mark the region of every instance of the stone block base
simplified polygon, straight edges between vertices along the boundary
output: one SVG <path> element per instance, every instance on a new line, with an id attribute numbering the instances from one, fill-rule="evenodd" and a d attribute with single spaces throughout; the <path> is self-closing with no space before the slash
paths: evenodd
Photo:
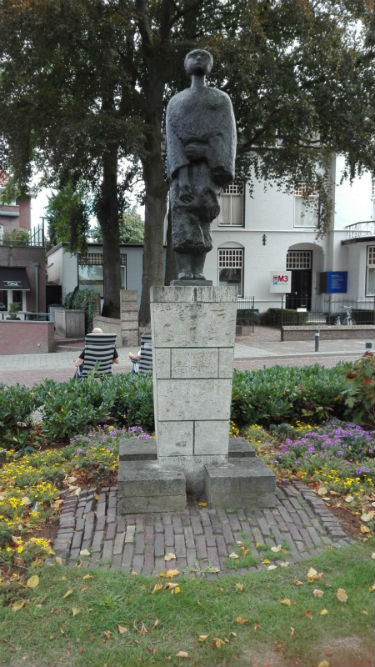
<path id="1" fill-rule="evenodd" d="M 205 465 L 205 494 L 209 507 L 220 507 L 224 509 L 245 508 L 251 509 L 273 507 L 276 501 L 275 493 L 276 487 L 276 478 L 274 474 L 260 458 L 239 458 L 222 466 Z"/>
<path id="2" fill-rule="evenodd" d="M 186 481 L 183 472 L 165 468 L 156 462 L 152 461 L 128 461 L 119 466 L 118 479 L 118 506 L 119 512 L 125 514 L 172 511 L 183 511 L 186 506 Z"/>
<path id="3" fill-rule="evenodd" d="M 136 461 L 157 460 L 157 445 L 155 439 L 145 440 L 134 438 L 121 438 L 119 446 L 119 461 Z M 255 449 L 249 444 L 245 438 L 229 438 L 229 448 L 228 455 L 229 459 L 241 457 L 239 458 L 255 457 Z"/>

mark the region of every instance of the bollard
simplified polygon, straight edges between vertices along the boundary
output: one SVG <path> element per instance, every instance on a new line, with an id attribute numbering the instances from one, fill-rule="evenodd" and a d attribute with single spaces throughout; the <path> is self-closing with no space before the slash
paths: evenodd
<path id="1" fill-rule="evenodd" d="M 316 331 L 315 329 L 315 352 L 318 352 L 319 350 L 320 330 L 319 332 L 318 328 Z"/>

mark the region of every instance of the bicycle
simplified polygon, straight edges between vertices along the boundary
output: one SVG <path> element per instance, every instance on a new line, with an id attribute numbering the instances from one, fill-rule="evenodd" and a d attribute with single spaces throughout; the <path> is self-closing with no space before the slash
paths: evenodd
<path id="1" fill-rule="evenodd" d="M 353 307 L 351 306 L 343 306 L 345 312 L 339 313 L 336 318 L 335 321 L 335 325 L 342 325 L 351 326 L 355 323 L 353 321 L 351 312 Z"/>

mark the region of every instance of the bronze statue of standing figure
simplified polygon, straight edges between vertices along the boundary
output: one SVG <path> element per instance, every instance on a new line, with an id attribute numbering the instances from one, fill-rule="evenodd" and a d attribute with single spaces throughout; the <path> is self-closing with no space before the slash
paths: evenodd
<path id="1" fill-rule="evenodd" d="M 185 58 L 185 70 L 191 77 L 191 86 L 172 97 L 167 108 L 166 124 L 167 132 L 167 165 L 170 182 L 170 201 L 172 224 L 172 243 L 176 256 L 178 282 L 189 281 L 206 282 L 203 273 L 206 253 L 213 248 L 209 225 L 220 213 L 219 201 L 220 189 L 233 181 L 234 175 L 236 148 L 236 128 L 231 100 L 227 94 L 213 87 L 207 87 L 205 77 L 212 70 L 213 60 L 212 56 L 207 50 L 197 49 L 188 53 Z"/>

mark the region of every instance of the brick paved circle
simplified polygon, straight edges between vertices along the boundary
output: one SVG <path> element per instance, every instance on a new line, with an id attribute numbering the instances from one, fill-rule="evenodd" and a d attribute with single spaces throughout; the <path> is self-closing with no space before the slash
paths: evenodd
<path id="1" fill-rule="evenodd" d="M 299 481 L 277 486 L 277 501 L 274 509 L 226 511 L 199 506 L 197 502 L 190 501 L 186 510 L 180 513 L 162 513 L 118 516 L 117 511 L 117 487 L 104 488 L 98 497 L 93 490 L 83 492 L 79 498 L 67 495 L 61 513 L 58 532 L 54 542 L 54 552 L 69 564 L 75 564 L 79 558 L 87 567 L 110 568 L 147 575 L 156 575 L 163 570 L 174 567 L 187 576 L 204 576 L 212 579 L 227 574 L 242 574 L 254 569 L 266 569 L 269 565 L 261 563 L 262 557 L 256 547 L 260 542 L 270 548 L 282 544 L 286 546 L 285 559 L 291 563 L 311 557 L 329 546 L 341 547 L 351 542 L 322 500 Z M 253 555 L 259 554 L 258 563 L 250 568 L 232 569 L 228 567 L 230 554 L 238 550 L 237 541 L 244 541 Z M 167 562 L 163 559 L 167 553 L 174 553 L 177 559 Z M 89 552 L 91 556 L 81 555 L 82 551 Z M 274 560 L 274 564 L 279 565 L 282 560 Z"/>

